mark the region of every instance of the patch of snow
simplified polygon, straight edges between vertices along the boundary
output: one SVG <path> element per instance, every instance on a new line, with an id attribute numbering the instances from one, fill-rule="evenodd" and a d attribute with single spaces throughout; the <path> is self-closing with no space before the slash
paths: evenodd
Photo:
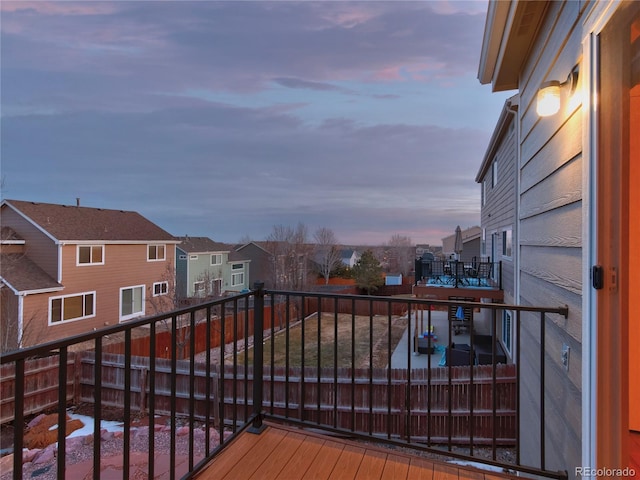
<path id="1" fill-rule="evenodd" d="M 504 473 L 504 468 L 500 467 L 477 462 L 468 461 L 462 460 L 451 460 L 446 463 L 456 464 L 456 465 L 473 467 L 484 470 L 502 473 Z"/>
<path id="2" fill-rule="evenodd" d="M 81 421 L 84 426 L 68 435 L 67 438 L 86 436 L 94 433 L 94 418 L 85 415 L 81 415 L 70 412 L 67 413 L 71 419 L 77 419 Z M 102 420 L 100 423 L 101 430 L 106 430 L 110 432 L 124 431 L 124 426 L 123 422 Z"/>

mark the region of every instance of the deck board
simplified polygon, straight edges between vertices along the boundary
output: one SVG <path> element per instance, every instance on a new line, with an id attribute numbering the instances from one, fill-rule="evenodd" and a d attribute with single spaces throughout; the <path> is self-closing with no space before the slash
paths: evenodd
<path id="1" fill-rule="evenodd" d="M 297 480 L 302 479 L 323 480 L 381 480 L 385 479 L 398 480 L 500 480 L 517 478 L 510 475 L 458 466 L 378 447 L 374 447 L 281 425 L 268 423 L 265 431 L 258 435 L 244 432 L 235 439 L 196 476 L 197 480 L 243 479 L 264 480 Z"/>
<path id="2" fill-rule="evenodd" d="M 297 455 L 299 450 L 305 439 L 304 435 L 294 432 L 289 432 L 281 441 L 278 446 L 272 454 L 268 462 L 264 462 L 264 465 L 249 478 L 251 480 L 277 480 L 280 473 L 291 460 Z"/>
<path id="3" fill-rule="evenodd" d="M 381 480 L 402 480 L 407 478 L 410 462 L 410 458 L 394 454 L 388 456 L 381 478 Z"/>
<path id="4" fill-rule="evenodd" d="M 300 477 L 306 473 L 314 460 L 324 445 L 325 441 L 318 438 L 305 436 L 304 441 L 281 472 L 278 478 L 283 479 Z"/>
<path id="5" fill-rule="evenodd" d="M 272 456 L 272 452 L 278 447 L 282 439 L 286 436 L 287 432 L 277 429 L 270 429 L 261 435 L 249 434 L 259 439 L 253 445 L 251 452 L 243 457 L 241 462 L 237 462 L 234 466 L 223 478 L 228 480 L 243 479 L 249 478 L 260 469 L 261 465 L 265 463 Z"/>
<path id="6" fill-rule="evenodd" d="M 303 480 L 323 480 L 328 479 L 340 456 L 345 446 L 343 442 L 330 441 L 325 442 L 325 443 L 305 474 L 304 476 L 300 477 Z"/>
<path id="7" fill-rule="evenodd" d="M 343 450 L 329 478 L 331 480 L 349 480 L 354 479 L 358 471 L 366 450 L 363 448 L 351 445 L 347 445 Z"/>

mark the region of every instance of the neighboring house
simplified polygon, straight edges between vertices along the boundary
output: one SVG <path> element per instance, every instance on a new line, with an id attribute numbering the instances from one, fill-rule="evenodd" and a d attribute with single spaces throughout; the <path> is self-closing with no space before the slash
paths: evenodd
<path id="1" fill-rule="evenodd" d="M 266 288 L 274 288 L 274 283 L 272 279 L 271 268 L 271 255 L 264 246 L 264 242 L 251 242 L 241 245 L 235 247 L 236 252 L 250 261 L 251 266 L 248 278 L 249 284 L 252 288 L 256 282 L 263 282 Z"/>
<path id="2" fill-rule="evenodd" d="M 341 260 L 344 265 L 351 268 L 356 264 L 360 257 L 357 251 L 353 249 L 341 249 Z"/>
<path id="3" fill-rule="evenodd" d="M 214 241 L 207 237 L 196 237 L 186 236 L 179 238 L 181 243 L 176 247 L 176 295 L 181 298 L 220 296 L 229 292 L 237 293 L 249 288 L 250 262 L 235 251 L 232 246 Z"/>
<path id="4" fill-rule="evenodd" d="M 465 262 L 471 262 L 475 260 L 480 261 L 482 228 L 478 226 L 474 226 L 466 229 L 462 230 L 463 249 L 461 254 L 459 260 Z M 445 258 L 453 258 L 455 255 L 455 232 L 453 234 L 442 239 L 442 252 Z"/>
<path id="5" fill-rule="evenodd" d="M 518 241 L 516 208 L 517 204 L 516 186 L 517 152 L 517 136 L 514 116 L 518 106 L 518 97 L 516 95 L 506 100 L 475 180 L 481 185 L 481 226 L 482 230 L 481 257 L 483 261 L 490 260 L 494 262 L 494 278 L 501 274 L 501 283 L 504 294 L 504 302 L 508 304 L 516 303 L 515 247 Z M 515 358 L 514 325 L 513 312 L 505 309 L 499 322 L 497 334 L 506 352 L 511 358 Z M 501 272 L 497 271 L 501 262 Z"/>
<path id="6" fill-rule="evenodd" d="M 251 286 L 256 281 L 264 282 L 265 288 L 304 290 L 310 287 L 309 280 L 316 277 L 313 273 L 316 269 L 313 260 L 313 245 L 305 244 L 297 245 L 282 241 L 252 242 L 236 247 L 236 251 L 251 261 Z"/>
<path id="7" fill-rule="evenodd" d="M 173 288 L 172 267 L 174 263 L 176 238 L 135 212 L 10 200 L 3 200 L 0 209 L 0 220 L 3 226 L 2 257 L 0 275 L 2 302 L 0 325 L 5 332 L 11 332 L 12 339 L 8 339 L 4 347 L 28 346 L 82 333 L 172 308 L 172 302 L 165 301 Z"/>
<path id="8" fill-rule="evenodd" d="M 530 305 L 569 305 L 568 319 L 547 319 L 545 326 L 545 390 L 539 392 L 540 361 L 527 353 L 540 347 L 541 322 L 536 315 L 523 315 L 521 327 L 520 400 L 522 414 L 519 432 L 533 432 L 543 420 L 547 433 L 544 449 L 545 468 L 567 470 L 571 479 L 580 476 L 576 468 L 627 468 L 630 464 L 630 430 L 640 431 L 640 314 L 640 259 L 636 248 L 640 228 L 640 140 L 640 2 L 518 2 L 490 1 L 479 68 L 480 83 L 491 84 L 494 91 L 518 90 L 519 106 L 515 117 L 517 138 L 516 189 L 517 202 L 516 303 Z M 523 462 L 539 460 L 542 453 L 536 433 L 520 435 L 520 454 Z M 554 108 L 544 108 L 543 97 L 555 100 Z M 544 421 L 540 414 L 541 393 L 546 407 Z M 550 81 L 556 90 L 552 96 L 545 96 Z M 602 477 L 616 477 L 605 472 Z"/>

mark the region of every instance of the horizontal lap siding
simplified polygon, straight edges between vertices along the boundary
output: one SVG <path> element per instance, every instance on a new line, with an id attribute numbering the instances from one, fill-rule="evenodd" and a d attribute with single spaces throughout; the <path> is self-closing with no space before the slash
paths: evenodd
<path id="1" fill-rule="evenodd" d="M 24 254 L 29 258 L 48 274 L 53 280 L 58 280 L 58 248 L 54 241 L 31 223 L 18 214 L 11 208 L 6 206 L 2 208 L 1 218 L 0 216 L 2 226 L 9 226 L 15 230 L 25 241 L 26 248 Z"/>
<path id="2" fill-rule="evenodd" d="M 147 244 L 141 245 L 105 245 L 104 252 L 105 265 L 76 266 L 77 245 L 67 245 L 63 247 L 63 270 L 62 282 L 64 286 L 64 291 L 46 295 L 46 306 L 42 312 L 42 304 L 38 308 L 38 315 L 44 325 L 48 325 L 48 299 L 51 297 L 96 291 L 95 317 L 75 321 L 63 322 L 47 327 L 46 340 L 53 340 L 90 331 L 119 323 L 120 288 L 141 285 L 145 285 L 145 316 L 157 313 L 149 302 L 152 297 L 153 282 L 168 281 L 172 283 L 168 266 L 174 264 L 174 245 L 166 245 L 166 261 L 147 262 Z"/>
<path id="3" fill-rule="evenodd" d="M 573 467 L 581 463 L 581 400 L 582 258 L 583 178 L 584 164 L 582 156 L 582 116 L 579 104 L 571 104 L 564 95 L 561 111 L 552 117 L 540 118 L 535 111 L 536 92 L 542 82 L 553 79 L 563 81 L 581 57 L 581 2 L 551 2 L 539 33 L 520 79 L 522 136 L 520 173 L 521 177 L 520 218 L 520 269 L 521 303 L 525 305 L 569 305 L 569 317 L 565 319 L 558 315 L 547 315 L 545 345 L 546 468 L 568 470 L 570 478 L 574 477 Z M 522 415 L 520 427 L 525 434 L 521 436 L 521 457 L 528 463 L 540 462 L 539 435 L 540 415 L 539 410 L 540 353 L 539 324 L 538 320 L 523 327 L 521 334 Z M 570 345 L 570 361 L 568 371 L 561 363 L 562 344 Z"/>

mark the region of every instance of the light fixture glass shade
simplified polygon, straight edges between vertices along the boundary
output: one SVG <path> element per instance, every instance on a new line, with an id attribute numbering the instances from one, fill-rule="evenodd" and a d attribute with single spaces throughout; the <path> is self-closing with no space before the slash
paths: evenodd
<path id="1" fill-rule="evenodd" d="M 542 117 L 550 116 L 556 114 L 560 108 L 560 83 L 557 81 L 550 81 L 552 82 L 547 82 L 542 85 L 537 94 L 537 103 L 536 110 L 538 115 Z"/>

